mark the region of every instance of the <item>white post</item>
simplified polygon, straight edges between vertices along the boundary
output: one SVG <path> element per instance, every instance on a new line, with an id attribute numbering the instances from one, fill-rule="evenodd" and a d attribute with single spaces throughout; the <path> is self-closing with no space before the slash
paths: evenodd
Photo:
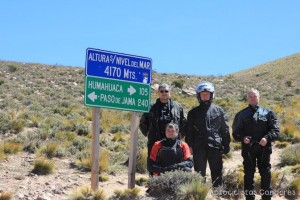
<path id="1" fill-rule="evenodd" d="M 98 189 L 99 181 L 99 163 L 100 145 L 99 141 L 100 131 L 100 110 L 99 108 L 95 108 L 93 109 L 92 120 L 92 132 L 93 130 L 92 139 L 92 158 L 91 177 L 91 186 L 92 190 L 96 190 Z"/>
<path id="2" fill-rule="evenodd" d="M 131 124 L 130 143 L 130 153 L 129 157 L 128 182 L 128 188 L 134 188 L 135 186 L 135 181 L 136 163 L 137 148 L 138 132 L 138 123 L 139 119 L 138 114 L 137 112 L 132 112 Z"/>

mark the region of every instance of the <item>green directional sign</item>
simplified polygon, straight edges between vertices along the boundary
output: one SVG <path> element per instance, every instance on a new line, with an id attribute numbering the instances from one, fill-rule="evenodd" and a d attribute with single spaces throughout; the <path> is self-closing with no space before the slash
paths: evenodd
<path id="1" fill-rule="evenodd" d="M 150 107 L 150 95 L 151 91 L 150 89 L 150 85 L 146 84 L 130 82 L 122 80 L 109 79 L 105 78 L 98 77 L 86 76 L 85 79 L 85 105 L 90 106 L 117 109 L 140 112 L 148 112 Z"/>

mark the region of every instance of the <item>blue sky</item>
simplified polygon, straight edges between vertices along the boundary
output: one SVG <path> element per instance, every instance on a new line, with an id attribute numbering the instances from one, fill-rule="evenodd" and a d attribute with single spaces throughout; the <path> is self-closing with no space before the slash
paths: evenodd
<path id="1" fill-rule="evenodd" d="M 293 54 L 300 52 L 300 0 L 285 1 L 281 0 L 264 1 L 260 0 L 233 0 L 227 1 L 221 0 L 201 1 L 197 0 L 181 1 L 176 0 L 170 1 L 135 1 L 131 0 L 123 1 L 94 1 L 88 0 L 84 1 L 58 0 L 47 1 L 35 0 L 5 0 L 1 1 L 0 24 L 0 60 L 43 63 L 53 65 L 77 66 L 84 67 L 85 63 L 85 54 L 88 47 L 147 57 L 153 59 L 153 69 L 159 72 L 187 74 L 194 75 L 225 75 Z"/>

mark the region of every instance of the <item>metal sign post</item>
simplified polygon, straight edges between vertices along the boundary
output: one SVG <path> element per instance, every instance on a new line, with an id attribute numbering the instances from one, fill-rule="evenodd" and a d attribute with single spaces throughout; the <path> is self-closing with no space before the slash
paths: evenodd
<path id="1" fill-rule="evenodd" d="M 92 120 L 92 128 L 93 132 L 92 139 L 92 158 L 91 177 L 91 188 L 94 190 L 98 189 L 99 181 L 99 163 L 100 145 L 99 141 L 100 131 L 100 110 L 99 108 L 95 108 L 93 109 Z"/>
<path id="2" fill-rule="evenodd" d="M 132 112 L 131 123 L 130 142 L 130 152 L 129 159 L 128 182 L 128 188 L 134 188 L 135 186 L 135 181 L 136 163 L 137 148 L 138 132 L 138 120 L 139 118 L 138 113 L 134 112 Z"/>

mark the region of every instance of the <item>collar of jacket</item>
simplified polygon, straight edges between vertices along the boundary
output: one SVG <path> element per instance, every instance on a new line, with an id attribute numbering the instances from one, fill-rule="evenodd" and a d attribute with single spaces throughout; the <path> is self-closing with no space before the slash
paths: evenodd
<path id="1" fill-rule="evenodd" d="M 171 98 L 169 98 L 168 103 L 169 105 L 173 105 L 173 102 Z M 156 103 L 159 104 L 165 104 L 161 102 L 159 98 L 157 98 Z"/>
<path id="2" fill-rule="evenodd" d="M 249 104 L 248 106 L 251 110 L 256 111 L 258 110 L 260 106 L 258 104 L 254 106 L 253 106 Z"/>

